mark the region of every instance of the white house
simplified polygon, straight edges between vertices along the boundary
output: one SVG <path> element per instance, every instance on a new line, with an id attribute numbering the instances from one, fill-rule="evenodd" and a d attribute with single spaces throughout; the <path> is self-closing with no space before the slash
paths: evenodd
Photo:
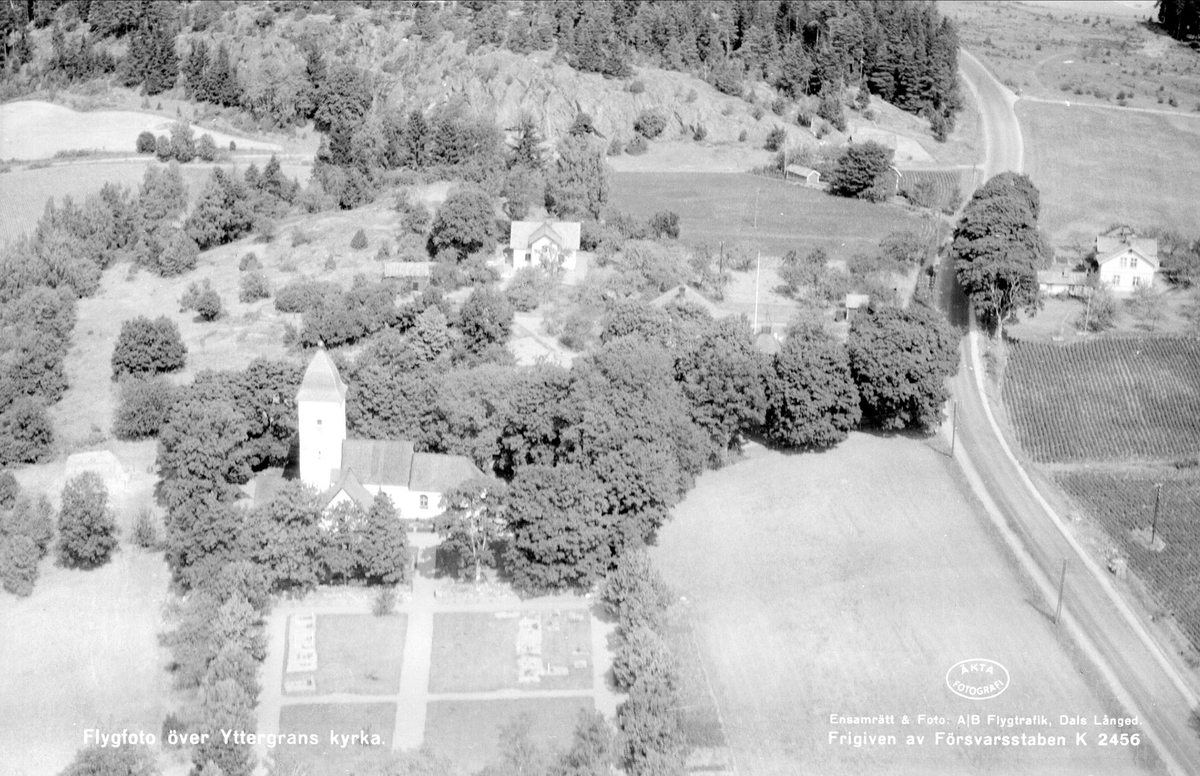
<path id="1" fill-rule="evenodd" d="M 1087 272 L 1073 270 L 1070 265 L 1056 264 L 1049 269 L 1037 271 L 1037 276 L 1040 292 L 1052 296 L 1059 296 L 1063 295 L 1083 297 L 1087 295 L 1087 286 L 1088 276 Z"/>
<path id="2" fill-rule="evenodd" d="M 404 519 L 429 519 L 441 513 L 440 502 L 445 492 L 483 473 L 465 456 L 415 452 L 412 441 L 346 439 L 345 406 L 346 387 L 328 353 L 322 348 L 315 354 L 306 371 L 298 395 L 301 480 L 323 493 L 324 506 L 330 507 L 345 501 L 352 501 L 367 509 L 379 491 L 387 493 Z"/>
<path id="3" fill-rule="evenodd" d="M 1142 286 L 1152 286 L 1159 265 L 1157 240 L 1150 238 L 1137 238 L 1129 227 L 1120 227 L 1096 238 L 1096 260 L 1100 281 L 1107 284 L 1116 294 L 1128 294 Z"/>
<path id="4" fill-rule="evenodd" d="M 577 222 L 515 221 L 511 223 L 510 240 L 506 260 L 517 269 L 528 266 L 539 266 L 570 271 L 574 270 L 579 249 L 581 224 Z"/>

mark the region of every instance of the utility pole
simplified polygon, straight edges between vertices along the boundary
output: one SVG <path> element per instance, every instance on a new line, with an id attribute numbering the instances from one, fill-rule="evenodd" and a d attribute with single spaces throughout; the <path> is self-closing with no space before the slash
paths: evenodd
<path id="1" fill-rule="evenodd" d="M 1057 627 L 1060 619 L 1062 607 L 1065 588 L 1065 576 L 1067 564 L 1067 560 L 1065 557 L 1062 562 L 1062 569 L 1060 579 L 1060 584 L 1058 600 L 1054 619 L 1054 623 Z"/>
<path id="2" fill-rule="evenodd" d="M 952 420 L 952 440 L 950 457 L 953 458 L 955 451 L 957 423 L 957 401 L 952 399 L 952 407 L 953 411 Z"/>
<path id="3" fill-rule="evenodd" d="M 758 330 L 759 289 L 759 282 L 761 266 L 761 249 L 760 247 L 757 254 L 756 265 L 755 296 L 754 317 L 752 328 L 753 333 L 757 338 Z M 759 189 L 756 187 L 756 192 L 754 216 L 754 228 L 757 244 L 757 227 L 758 215 Z"/>
<path id="4" fill-rule="evenodd" d="M 1161 490 L 1164 483 L 1156 483 L 1156 495 L 1152 523 L 1152 531 L 1149 543 L 1151 551 L 1153 551 L 1156 534 L 1156 530 L 1159 513 Z"/>

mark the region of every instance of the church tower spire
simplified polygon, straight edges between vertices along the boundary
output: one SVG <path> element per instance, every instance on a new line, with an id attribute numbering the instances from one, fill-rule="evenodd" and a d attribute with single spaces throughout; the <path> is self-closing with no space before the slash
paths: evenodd
<path id="1" fill-rule="evenodd" d="M 332 359 L 323 346 L 318 348 L 307 368 L 296 398 L 298 411 L 300 462 L 300 479 L 321 492 L 331 485 L 333 473 L 341 468 L 342 443 L 346 439 L 345 398 L 347 389 Z"/>

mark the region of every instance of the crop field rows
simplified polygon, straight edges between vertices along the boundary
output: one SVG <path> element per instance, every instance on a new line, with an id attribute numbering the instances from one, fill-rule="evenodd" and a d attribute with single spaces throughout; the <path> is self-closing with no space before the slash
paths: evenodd
<path id="1" fill-rule="evenodd" d="M 932 206 L 939 211 L 949 205 L 958 205 L 974 190 L 977 170 L 964 168 L 949 170 L 903 170 L 899 183 L 899 189 L 902 193 L 909 194 L 914 191 L 919 183 L 932 182 L 934 195 Z"/>
<path id="2" fill-rule="evenodd" d="M 1064 462 L 1165 459 L 1194 455 L 1200 444 L 1200 339 L 1162 337 L 1095 340 L 1066 346 L 1020 342 L 1011 344 L 1002 393 L 1023 449 L 1038 462 Z"/>
<path id="3" fill-rule="evenodd" d="M 1163 480 L 1155 535 L 1166 544 L 1159 552 L 1148 550 L 1146 535 L 1154 519 L 1155 481 L 1146 476 L 1090 472 L 1066 472 L 1056 478 L 1063 488 L 1101 522 L 1129 560 L 1131 569 L 1141 578 L 1149 583 L 1158 602 L 1172 614 L 1183 628 L 1194 647 L 1200 650 L 1200 554 L 1195 551 L 1200 545 L 1200 477 Z"/>

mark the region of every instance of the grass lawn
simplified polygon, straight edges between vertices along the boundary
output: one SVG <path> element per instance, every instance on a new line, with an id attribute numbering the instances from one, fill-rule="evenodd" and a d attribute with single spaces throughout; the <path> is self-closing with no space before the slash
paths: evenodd
<path id="1" fill-rule="evenodd" d="M 290 757 L 295 757 L 308 766 L 310 776 L 340 776 L 354 772 L 353 767 L 356 763 L 390 749 L 396 718 L 396 705 L 392 703 L 344 703 L 340 704 L 303 704 L 283 705 L 280 713 L 279 730 L 280 734 L 301 733 L 316 736 L 317 745 L 287 746 Z M 351 736 L 364 734 L 368 736 L 378 735 L 382 743 L 373 746 L 354 743 L 342 746 L 339 741 L 331 741 L 331 735 Z"/>
<path id="2" fill-rule="evenodd" d="M 84 730 L 93 727 L 109 733 L 126 729 L 158 736 L 172 695 L 170 678 L 165 669 L 167 654 L 157 640 L 163 627 L 162 608 L 168 597 L 170 574 L 161 556 L 122 547 L 110 563 L 91 571 L 66 570 L 44 559 L 33 595 L 20 599 L 0 590 L 0 747 L 0 771 L 7 776 L 42 776 L 59 773 L 84 745 Z"/>
<path id="3" fill-rule="evenodd" d="M 1080 238 L 1091 241 L 1098 232 L 1115 223 L 1125 223 L 1137 228 L 1156 226 L 1173 229 L 1187 235 L 1200 236 L 1200 156 L 1195 152 L 1200 143 L 1200 117 L 1179 117 L 1082 107 L 1019 102 L 1016 109 L 1024 135 L 1026 171 L 1042 194 L 1041 226 L 1059 243 Z"/>
<path id="4" fill-rule="evenodd" d="M 538 690 L 590 689 L 593 684 L 590 650 L 590 616 L 581 609 L 583 620 L 571 622 L 564 612 L 557 616 L 549 612 L 542 612 L 542 660 L 544 664 L 566 666 L 569 673 L 565 676 L 543 675 L 538 683 L 519 683 L 516 650 L 518 618 L 498 618 L 492 613 L 435 613 L 432 658 L 429 692 L 436 693 L 492 691 L 506 688 Z M 587 659 L 586 667 L 574 667 L 575 659 Z"/>
<path id="5" fill-rule="evenodd" d="M 330 615 L 318 615 L 316 629 L 318 668 L 315 674 L 317 694 L 351 693 L 356 694 L 393 694 L 398 693 L 407 620 L 405 615 L 378 617 L 367 615 Z"/>
<path id="6" fill-rule="evenodd" d="M 496 761 L 501 749 L 501 731 L 507 725 L 518 723 L 523 714 L 529 717 L 531 739 L 545 751 L 561 752 L 570 746 L 579 711 L 593 709 L 592 699 L 587 697 L 479 701 L 433 701 L 428 704 L 425 734 L 425 742 L 433 751 L 451 758 L 463 771 L 473 773 Z"/>
<path id="7" fill-rule="evenodd" d="M 1084 678 L 1055 633 L 1047 607 L 1020 579 L 985 519 L 965 496 L 946 458 L 919 440 L 858 434 L 825 453 L 787 455 L 755 448 L 739 463 L 702 475 L 650 552 L 668 582 L 690 602 L 701 652 L 739 772 L 747 776 L 798 772 L 829 775 L 1011 773 L 1052 775 L 1143 772 L 1138 753 L 1104 748 L 984 748 L 931 745 L 934 733 L 1001 733 L 997 726 L 958 727 L 958 714 L 1046 714 L 1057 724 L 1059 714 L 1111 714 L 1119 711 Z M 959 660 L 983 657 L 1003 663 L 1013 679 L 1007 691 L 983 704 L 953 696 L 946 684 L 947 671 Z M 898 736 L 899 746 L 869 747 L 829 743 L 829 732 Z M 831 724 L 830 715 L 894 714 L 896 724 Z M 946 725 L 903 725 L 921 713 L 948 717 Z M 1074 736 L 1059 726 L 1015 728 L 1006 731 Z M 906 746 L 904 734 L 926 735 L 924 745 Z"/>
<path id="8" fill-rule="evenodd" d="M 659 211 L 672 210 L 680 216 L 680 239 L 687 244 L 708 244 L 715 252 L 723 240 L 727 251 L 738 242 L 759 244 L 767 256 L 783 256 L 789 249 L 805 254 L 817 247 L 824 248 L 832 260 L 847 259 L 856 253 L 871 253 L 883 237 L 894 231 L 911 230 L 922 232 L 927 224 L 916 214 L 896 205 L 876 205 L 862 201 L 831 196 L 823 192 L 775 179 L 747 174 L 693 173 L 614 173 L 608 208 L 646 218 Z M 758 229 L 754 228 L 756 191 L 758 195 Z"/>

